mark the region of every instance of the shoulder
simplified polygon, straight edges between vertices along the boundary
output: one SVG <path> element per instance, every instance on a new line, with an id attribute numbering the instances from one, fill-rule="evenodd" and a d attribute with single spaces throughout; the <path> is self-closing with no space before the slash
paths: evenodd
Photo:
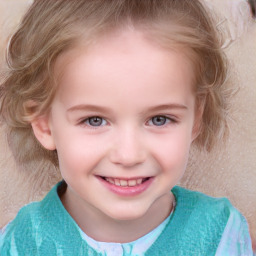
<path id="1" fill-rule="evenodd" d="M 14 220 L 10 222 L 6 228 L 6 232 L 8 233 L 8 231 L 20 228 L 26 227 L 30 224 L 32 224 L 32 228 L 33 227 L 39 224 L 43 221 L 42 217 L 46 218 L 48 214 L 49 216 L 49 211 L 52 206 L 56 205 L 56 198 L 58 197 L 57 192 L 57 185 L 51 189 L 51 190 L 44 198 L 44 199 L 38 202 L 33 202 L 26 205 L 20 209 L 17 215 Z"/>
<path id="2" fill-rule="evenodd" d="M 79 227 L 65 209 L 61 202 L 58 193 L 61 193 L 64 183 L 59 183 L 50 191 L 42 201 L 29 204 L 21 209 L 14 220 L 7 226 L 2 235 L 0 245 L 0 256 L 15 255 L 80 255 L 84 254 L 89 250 L 87 244 L 83 242 Z M 92 253 L 89 255 L 96 255 Z"/>
<path id="3" fill-rule="evenodd" d="M 239 229 L 247 222 L 235 207 L 233 207 L 229 200 L 225 198 L 215 198 L 204 194 L 200 192 L 193 191 L 177 186 L 172 189 L 176 202 L 175 209 L 168 224 L 156 242 L 148 252 L 148 255 L 215 255 L 216 252 L 223 237 L 223 234 L 228 232 L 226 227 L 233 227 L 234 223 L 236 223 L 238 232 L 248 232 L 248 229 Z M 236 246 L 239 244 L 235 241 L 232 245 Z M 219 254 L 222 255 L 237 255 L 236 254 L 229 254 Z M 158 250 L 162 254 L 157 254 Z"/>
<path id="4" fill-rule="evenodd" d="M 194 191 L 189 190 L 181 187 L 175 186 L 172 191 L 177 201 L 177 214 L 183 218 L 185 223 L 188 219 L 187 226 L 191 227 L 196 233 L 196 230 L 205 229 L 207 235 L 214 233 L 212 232 L 218 233 L 220 238 L 224 238 L 222 236 L 228 234 L 227 237 L 232 233 L 232 237 L 235 237 L 239 240 L 244 240 L 244 237 L 249 237 L 248 225 L 246 220 L 244 216 L 235 208 L 227 198 L 217 198 L 209 196 L 200 192 Z"/>
<path id="5" fill-rule="evenodd" d="M 38 202 L 34 202 L 27 205 L 21 208 L 18 213 L 14 220 L 9 223 L 3 230 L 1 235 L 0 248 L 1 255 L 8 251 L 8 252 L 12 252 L 16 247 L 22 248 L 21 247 L 25 248 L 28 247 L 33 250 L 32 248 L 36 248 L 35 239 L 36 235 L 39 239 L 40 231 L 47 222 L 48 217 L 52 211 L 51 207 L 55 205 L 57 194 L 57 184 L 46 196 L 42 201 Z M 21 255 L 17 252 L 13 252 L 14 255 Z"/>
<path id="6" fill-rule="evenodd" d="M 172 190 L 177 202 L 181 207 L 190 208 L 199 212 L 202 212 L 203 215 L 209 214 L 212 215 L 217 214 L 219 218 L 221 214 L 224 218 L 228 219 L 231 214 L 236 214 L 240 215 L 240 214 L 236 208 L 232 205 L 228 199 L 223 197 L 221 198 L 212 197 L 200 192 L 190 190 L 182 187 L 177 186 L 172 189 Z"/>
<path id="7" fill-rule="evenodd" d="M 242 255 L 253 255 L 252 248 L 252 244 L 249 232 L 248 225 L 246 220 L 242 214 L 236 210 L 232 210 L 231 209 L 229 218 L 223 233 L 217 250 L 216 255 L 231 255 L 235 256 Z"/>
<path id="8" fill-rule="evenodd" d="M 176 206 L 170 226 L 167 234 L 168 236 L 171 230 L 175 230 L 175 235 L 179 239 L 178 243 L 181 247 L 189 242 L 189 246 L 185 246 L 187 251 L 196 251 L 200 255 L 214 255 L 217 249 L 227 225 L 234 217 L 237 221 L 241 223 L 245 221 L 243 217 L 240 213 L 230 202 L 227 198 L 215 198 L 204 194 L 200 192 L 193 191 L 180 187 L 174 187 L 172 191 L 176 199 Z M 200 247 L 197 245 L 200 244 Z"/>

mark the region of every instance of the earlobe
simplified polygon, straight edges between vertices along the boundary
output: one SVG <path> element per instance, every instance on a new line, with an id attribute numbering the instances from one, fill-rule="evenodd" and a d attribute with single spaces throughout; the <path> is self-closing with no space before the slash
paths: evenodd
<path id="1" fill-rule="evenodd" d="M 46 116 L 41 116 L 43 117 L 39 117 L 32 121 L 31 124 L 34 134 L 37 139 L 41 144 L 43 147 L 49 150 L 54 150 L 56 149 L 54 141 L 52 134 L 52 132 L 49 125 L 49 118 Z"/>

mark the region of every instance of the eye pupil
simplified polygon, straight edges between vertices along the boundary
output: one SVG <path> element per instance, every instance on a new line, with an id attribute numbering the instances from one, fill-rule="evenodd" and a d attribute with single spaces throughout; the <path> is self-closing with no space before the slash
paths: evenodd
<path id="1" fill-rule="evenodd" d="M 90 117 L 88 121 L 91 126 L 100 126 L 101 125 L 103 121 L 102 118 L 98 117 Z"/>
<path id="2" fill-rule="evenodd" d="M 162 116 L 156 116 L 152 118 L 152 123 L 157 126 L 160 126 L 165 124 L 166 122 L 166 117 Z"/>

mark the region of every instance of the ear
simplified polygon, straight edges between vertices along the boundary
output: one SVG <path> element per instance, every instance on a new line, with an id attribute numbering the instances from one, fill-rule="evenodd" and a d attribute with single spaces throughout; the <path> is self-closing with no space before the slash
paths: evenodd
<path id="1" fill-rule="evenodd" d="M 56 149 L 51 129 L 49 123 L 49 117 L 47 116 L 41 116 L 32 121 L 31 124 L 34 134 L 37 139 L 41 144 L 43 147 L 49 150 L 54 150 Z"/>
<path id="2" fill-rule="evenodd" d="M 197 138 L 201 131 L 201 127 L 203 116 L 205 104 L 205 97 L 202 99 L 196 99 L 195 114 L 194 123 L 192 133 L 192 141 L 193 141 Z"/>

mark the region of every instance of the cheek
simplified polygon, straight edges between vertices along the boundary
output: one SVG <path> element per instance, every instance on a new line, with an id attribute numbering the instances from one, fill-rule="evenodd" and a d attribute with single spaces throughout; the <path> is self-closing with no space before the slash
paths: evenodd
<path id="1" fill-rule="evenodd" d="M 171 170 L 174 172 L 183 172 L 185 169 L 187 164 L 189 153 L 191 141 L 191 137 L 190 136 L 186 136 L 186 134 L 175 134 L 175 136 L 170 136 L 157 141 L 158 146 L 154 147 L 154 156 L 156 160 L 162 165 L 162 169 L 167 170 Z"/>
<path id="2" fill-rule="evenodd" d="M 104 148 L 101 144 L 97 143 L 97 141 L 90 139 L 85 136 L 82 137 L 78 136 L 70 136 L 66 135 L 64 140 L 60 140 L 56 143 L 57 153 L 58 153 L 60 170 L 64 179 L 64 176 L 72 174 L 75 179 L 76 175 L 84 174 L 88 174 L 96 167 L 99 162 L 104 156 L 106 150 Z"/>

